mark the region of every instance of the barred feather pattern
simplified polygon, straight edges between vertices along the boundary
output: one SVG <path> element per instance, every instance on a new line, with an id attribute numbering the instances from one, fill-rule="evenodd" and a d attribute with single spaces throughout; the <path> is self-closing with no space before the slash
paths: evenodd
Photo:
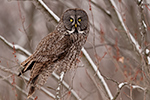
<path id="1" fill-rule="evenodd" d="M 40 88 L 40 86 L 41 86 L 46 83 L 47 80 L 49 75 L 54 71 L 58 72 L 56 73 L 60 73 L 63 71 L 65 72 L 77 66 L 78 58 L 81 51 L 82 46 L 85 44 L 89 31 L 89 22 L 86 28 L 81 35 L 81 32 L 80 34 L 76 32 L 70 34 L 66 29 L 66 28 L 63 21 L 63 17 L 61 17 L 61 19 L 56 28 L 53 32 L 44 37 L 38 45 L 35 52 L 30 56 L 23 62 L 21 64 L 23 67 L 22 71 L 19 74 L 19 76 L 29 70 L 31 70 L 30 74 L 30 78 L 28 82 L 27 87 L 30 83 L 30 90 L 29 88 L 28 98 L 34 93 L 37 87 Z M 72 9 L 70 10 L 74 10 L 76 9 Z M 81 8 L 80 10 L 82 11 Z M 88 19 L 87 20 L 88 22 Z"/>

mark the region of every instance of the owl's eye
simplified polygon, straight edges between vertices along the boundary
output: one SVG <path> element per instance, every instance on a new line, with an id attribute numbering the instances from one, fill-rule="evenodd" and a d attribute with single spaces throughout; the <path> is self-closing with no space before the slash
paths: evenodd
<path id="1" fill-rule="evenodd" d="M 70 18 L 70 22 L 73 22 L 73 20 L 74 19 Z"/>
<path id="2" fill-rule="evenodd" d="M 80 17 L 78 20 L 80 23 L 82 21 Z"/>

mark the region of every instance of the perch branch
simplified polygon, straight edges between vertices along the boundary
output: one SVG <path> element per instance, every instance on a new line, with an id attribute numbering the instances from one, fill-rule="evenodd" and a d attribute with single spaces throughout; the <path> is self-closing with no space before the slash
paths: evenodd
<path id="1" fill-rule="evenodd" d="M 78 100 L 82 100 L 74 90 L 72 89 L 71 88 L 65 81 L 62 81 L 63 85 L 70 91 L 71 91 L 71 92 L 77 99 Z M 59 76 L 55 73 L 53 71 L 52 75 L 57 79 L 59 79 Z"/>
<path id="2" fill-rule="evenodd" d="M 55 100 L 60 100 L 61 96 L 61 92 L 60 92 L 62 84 L 62 83 L 64 76 L 65 73 L 63 72 L 61 72 L 58 82 L 58 86 L 56 90 L 56 95 Z"/>

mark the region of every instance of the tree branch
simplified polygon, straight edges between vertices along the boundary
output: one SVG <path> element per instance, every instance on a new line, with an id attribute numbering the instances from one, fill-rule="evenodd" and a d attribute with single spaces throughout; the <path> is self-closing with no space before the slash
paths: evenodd
<path id="1" fill-rule="evenodd" d="M 14 47 L 15 49 L 15 50 L 23 52 L 26 56 L 32 55 L 31 54 L 31 53 L 27 51 L 27 50 L 20 46 L 16 44 L 13 44 L 9 42 L 3 37 L 0 35 L 0 39 L 8 46 L 13 49 Z"/>
<path id="2" fill-rule="evenodd" d="M 17 85 L 16 84 L 12 84 L 12 81 L 9 81 L 6 79 L 5 78 L 6 77 L 0 76 L 0 78 L 3 78 L 3 80 L 11 86 L 14 87 L 25 95 L 26 95 L 27 97 L 28 93 L 22 89 Z M 29 97 L 33 100 L 34 100 L 34 97 L 33 96 Z M 1 67 L 1 66 L 0 65 L 0 67 Z"/>
<path id="3" fill-rule="evenodd" d="M 0 66 L 0 70 L 1 70 L 8 73 L 12 74 L 18 77 L 18 74 L 15 72 L 11 70 L 6 68 L 7 67 L 3 67 L 1 64 Z M 42 87 L 40 89 L 46 94 L 50 97 L 53 98 L 55 98 L 55 96 L 51 93 Z M 29 81 L 29 78 L 28 78 L 24 76 L 20 76 L 23 80 L 28 81 Z"/>
<path id="4" fill-rule="evenodd" d="M 126 26 L 124 22 L 121 14 L 120 13 L 118 8 L 117 7 L 115 2 L 113 1 L 115 0 L 104 0 L 105 3 L 108 7 L 109 5 L 109 11 L 111 12 L 112 20 L 114 24 L 118 30 L 124 30 L 124 32 L 120 32 L 122 36 L 124 39 L 124 41 L 128 41 L 125 43 L 130 43 L 129 46 L 129 47 L 133 48 L 137 48 L 135 50 L 140 56 L 141 51 L 142 51 L 139 44 L 138 43 L 129 31 Z"/>

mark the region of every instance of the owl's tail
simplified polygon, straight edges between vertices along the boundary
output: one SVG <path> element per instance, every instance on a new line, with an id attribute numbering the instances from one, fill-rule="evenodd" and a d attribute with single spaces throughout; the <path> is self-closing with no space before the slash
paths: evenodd
<path id="1" fill-rule="evenodd" d="M 32 69 L 31 70 L 30 81 L 29 79 L 28 84 L 30 84 L 30 89 L 28 94 L 28 98 L 30 98 L 30 96 L 32 96 L 36 89 L 36 88 L 40 88 L 40 87 L 44 85 L 42 84 L 45 84 L 48 78 L 48 77 L 51 73 L 52 72 L 48 69 L 49 68 L 40 63 L 35 63 Z M 44 66 L 44 70 L 43 68 Z"/>
<path id="2" fill-rule="evenodd" d="M 24 67 L 18 75 L 19 76 L 29 70 L 31 70 L 35 62 L 35 61 L 32 60 L 32 56 L 33 55 L 29 56 L 26 60 L 21 63 L 22 66 Z"/>
<path id="3" fill-rule="evenodd" d="M 30 86 L 30 88 L 27 98 L 28 99 L 32 96 L 35 91 L 36 86 L 35 88 L 35 86 Z"/>
<path id="4" fill-rule="evenodd" d="M 32 79 L 31 77 L 27 85 L 30 83 L 30 87 L 27 98 L 30 98 L 34 93 L 36 89 L 36 86 L 37 82 L 36 81 L 38 80 L 38 76 L 40 75 L 36 75 L 36 77 Z M 31 80 L 31 84 L 30 82 Z"/>
<path id="5" fill-rule="evenodd" d="M 23 65 L 24 67 L 18 75 L 19 76 L 23 73 L 24 73 L 29 70 L 31 70 L 30 77 L 29 82 L 28 80 L 27 86 L 27 88 L 30 83 L 30 87 L 28 95 L 27 99 L 28 98 L 30 98 L 34 93 L 37 87 L 37 83 L 39 88 L 41 86 L 46 82 L 46 81 L 51 72 L 51 68 L 52 68 L 54 67 L 50 67 L 50 69 L 46 69 L 48 68 L 47 65 L 48 63 L 44 65 L 42 64 L 44 63 L 37 62 L 32 59 L 32 55 L 31 57 L 28 57 L 25 61 L 21 63 L 22 67 Z"/>
<path id="6" fill-rule="evenodd" d="M 22 69 L 18 75 L 19 76 L 26 72 L 26 71 L 31 70 L 32 74 L 31 75 L 29 82 L 28 80 L 27 86 L 27 88 L 30 83 L 30 89 L 28 95 L 27 99 L 28 97 L 29 99 L 31 95 L 32 96 L 36 88 L 36 81 L 38 78 L 38 74 L 36 74 L 36 73 L 32 71 L 32 68 L 34 68 L 36 64 L 34 60 L 33 62 L 32 56 L 33 55 L 29 56 L 26 60 L 21 63 L 21 65 L 25 68 Z"/>
<path id="7" fill-rule="evenodd" d="M 28 97 L 26 98 L 30 98 L 30 95 L 31 97 L 34 93 L 37 87 L 37 83 L 39 88 L 41 86 L 39 86 L 42 80 L 44 80 L 43 73 L 42 75 L 43 70 L 42 67 L 43 69 L 43 64 L 41 63 L 35 62 L 31 70 L 30 78 L 27 84 L 27 87 L 30 83 L 30 89 L 29 90 Z M 42 83 L 41 85 L 43 85 Z"/>

